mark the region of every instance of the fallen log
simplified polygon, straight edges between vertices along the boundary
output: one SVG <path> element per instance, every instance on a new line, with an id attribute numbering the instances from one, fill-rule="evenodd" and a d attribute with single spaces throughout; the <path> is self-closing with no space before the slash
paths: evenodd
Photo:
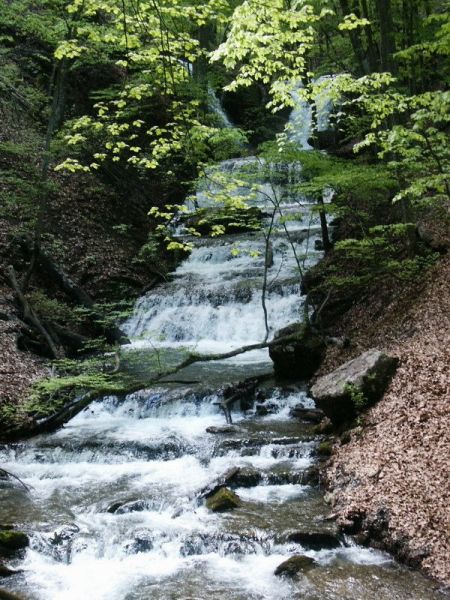
<path id="1" fill-rule="evenodd" d="M 106 395 L 117 394 L 123 395 L 130 394 L 149 387 L 193 364 L 199 362 L 208 362 L 216 360 L 223 360 L 257 349 L 269 348 L 273 345 L 291 341 L 296 338 L 295 333 L 275 340 L 244 346 L 225 353 L 207 355 L 189 354 L 186 359 L 173 368 L 155 374 L 155 377 L 144 380 L 133 380 L 126 387 L 117 379 L 118 373 L 111 374 L 111 380 L 106 384 L 104 389 L 89 390 L 68 403 L 51 415 L 31 422 L 26 431 L 21 431 L 19 435 L 28 437 L 56 430 L 87 407 L 91 402 Z M 229 418 L 230 405 L 239 398 L 239 394 L 225 400 L 224 411 Z M 113 390 L 113 384 L 117 381 L 117 390 Z M 262 376 L 259 380 L 266 376 Z"/>

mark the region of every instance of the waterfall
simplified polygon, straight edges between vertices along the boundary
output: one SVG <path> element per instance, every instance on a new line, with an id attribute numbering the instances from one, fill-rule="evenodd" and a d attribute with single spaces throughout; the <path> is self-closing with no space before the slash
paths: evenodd
<path id="1" fill-rule="evenodd" d="M 225 398 L 224 384 L 271 372 L 266 351 L 241 355 L 230 361 L 192 365 L 188 383 L 170 381 L 123 397 L 111 396 L 100 398 L 57 432 L 22 443 L 0 446 L 0 464 L 28 486 L 30 494 L 15 480 L 0 479 L 2 523 L 15 523 L 28 532 L 31 541 L 23 561 L 12 559 L 20 571 L 1 585 L 32 600 L 188 600 L 268 600 L 325 599 L 436 600 L 441 597 L 429 584 L 397 566 L 383 553 L 349 543 L 337 537 L 328 516 L 329 508 L 315 484 L 314 468 L 318 442 L 309 423 L 292 416 L 315 407 L 301 384 L 284 387 L 266 379 L 255 391 L 251 402 L 233 406 L 233 426 L 225 427 L 219 404 Z M 203 239 L 168 281 L 138 300 L 125 329 L 134 342 L 127 358 L 137 356 L 143 369 L 155 348 L 177 350 L 180 346 L 203 352 L 217 352 L 264 339 L 265 327 L 261 302 L 265 241 L 260 230 Z M 259 191 L 248 199 L 263 212 L 263 226 L 275 198 L 281 202 L 283 217 L 276 217 L 271 242 L 273 259 L 268 267 L 267 299 L 270 333 L 300 317 L 302 309 L 296 261 L 300 259 L 306 269 L 322 256 L 313 246 L 320 229 L 310 201 L 291 190 L 300 173 L 298 165 L 279 165 L 274 187 L 265 164 L 253 157 L 222 162 L 215 171 L 227 181 L 237 177 L 240 195 L 251 194 L 243 181 L 249 169 L 255 173 Z M 242 503 L 234 510 L 223 514 L 210 511 L 203 502 L 204 490 L 225 476 Z M 282 579 L 273 574 L 280 562 L 299 554 L 314 560 L 313 567 L 297 579 Z M 208 206 L 212 196 L 221 192 L 217 180 L 208 190 L 204 181 L 197 192 L 198 205 Z M 308 544 L 308 532 L 318 533 L 321 543 Z M 306 541 L 298 535 L 292 539 L 292 531 L 306 532 Z M 149 346 L 152 352 L 135 349 Z"/>
<path id="2" fill-rule="evenodd" d="M 222 105 L 216 93 L 213 88 L 209 86 L 208 89 L 208 107 L 211 112 L 215 114 L 221 127 L 226 128 L 234 127 Z"/>
<path id="3" fill-rule="evenodd" d="M 300 91 L 303 87 L 301 81 L 292 92 L 292 97 L 294 101 L 294 106 L 290 115 L 287 127 L 288 139 L 297 144 L 304 150 L 309 150 L 313 149 L 308 140 L 313 136 L 313 116 L 311 103 L 303 98 Z M 330 123 L 330 115 L 333 109 L 333 103 L 330 97 L 329 86 L 327 82 L 331 83 L 333 76 L 323 76 L 313 81 L 313 84 L 321 86 L 314 98 L 314 102 L 316 110 L 317 131 L 322 132 L 328 130 Z"/>
<path id="4" fill-rule="evenodd" d="M 172 281 L 152 291 L 137 302 L 134 313 L 123 327 L 135 347 L 192 347 L 205 352 L 223 352 L 247 344 L 260 342 L 265 336 L 265 325 L 261 294 L 264 271 L 265 240 L 261 231 L 248 234 L 234 234 L 212 239 L 205 239 L 175 271 Z M 299 319 L 303 309 L 296 261 L 299 257 L 304 268 L 313 264 L 323 255 L 314 249 L 314 239 L 320 236 L 320 224 L 312 209 L 314 202 L 300 195 L 293 197 L 290 192 L 294 171 L 287 168 L 276 175 L 285 179 L 275 187 L 268 181 L 267 166 L 255 157 L 225 161 L 210 171 L 206 181 L 200 185 L 196 199 L 196 206 L 214 206 L 214 195 L 221 193 L 221 186 L 240 181 L 235 193 L 245 198 L 249 195 L 249 204 L 260 209 L 264 215 L 272 210 L 274 202 L 281 199 L 280 212 L 276 217 L 271 238 L 272 263 L 267 270 L 268 285 L 266 301 L 270 334 Z M 251 169 L 253 185 L 256 177 L 258 193 L 250 195 L 250 190 L 242 184 Z M 250 354 L 254 360 L 268 362 L 267 351 Z M 264 216 L 262 226 L 267 227 L 269 218 Z M 235 361 L 249 360 L 249 356 L 243 355 Z"/>

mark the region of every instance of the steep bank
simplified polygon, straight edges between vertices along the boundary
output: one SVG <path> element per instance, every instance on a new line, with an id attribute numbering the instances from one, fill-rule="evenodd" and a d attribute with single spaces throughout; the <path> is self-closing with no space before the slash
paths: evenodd
<path id="1" fill-rule="evenodd" d="M 87 292 L 96 304 L 112 307 L 117 300 L 132 300 L 147 286 L 161 278 L 167 268 L 164 259 L 142 261 L 136 260 L 148 234 L 147 208 L 144 202 L 133 206 L 114 189 L 97 180 L 83 176 L 55 176 L 53 177 L 54 191 L 49 200 L 49 215 L 45 226 L 53 233 L 45 235 L 43 246 L 45 252 L 73 281 Z M 0 218 L 0 354 L 2 358 L 0 369 L 0 421 L 5 428 L 13 411 L 29 398 L 31 384 L 49 374 L 48 358 L 38 346 L 32 346 L 30 340 L 36 341 L 35 333 L 24 324 L 20 308 L 7 275 L 7 265 L 14 265 L 18 278 L 22 279 L 28 267 L 29 258 L 22 250 L 18 242 L 23 232 L 28 233 L 32 226 L 26 222 L 18 225 L 14 217 L 14 207 L 6 205 L 6 200 Z M 98 337 L 98 333 L 82 313 L 78 312 L 79 307 L 38 267 L 34 272 L 26 296 L 37 315 L 45 322 L 50 320 L 60 326 L 77 334 L 88 343 Z M 0 152 L 0 161 L 6 162 L 5 155 Z"/>
<path id="2" fill-rule="evenodd" d="M 387 548 L 412 565 L 421 567 L 426 574 L 450 584 L 450 530 L 448 460 L 450 453 L 450 280 L 450 257 L 445 256 L 426 275 L 421 283 L 400 289 L 386 307 L 382 293 L 354 306 L 336 325 L 336 333 L 351 338 L 351 348 L 330 348 L 321 372 L 327 372 L 337 365 L 371 347 L 381 348 L 400 359 L 400 366 L 384 398 L 364 416 L 362 426 L 353 430 L 349 442 L 337 443 L 326 471 L 333 509 L 339 516 L 339 522 L 350 531 L 358 531 L 360 539 Z"/>

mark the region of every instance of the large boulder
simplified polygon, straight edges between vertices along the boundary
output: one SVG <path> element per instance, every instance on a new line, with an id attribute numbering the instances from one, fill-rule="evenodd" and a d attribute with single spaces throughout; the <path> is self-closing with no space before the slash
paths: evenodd
<path id="1" fill-rule="evenodd" d="M 334 424 L 339 425 L 350 421 L 356 417 L 359 412 L 379 400 L 385 391 L 398 365 L 398 359 L 391 357 L 376 349 L 372 349 L 345 363 L 332 372 L 317 379 L 310 391 L 317 405 Z"/>
<path id="2" fill-rule="evenodd" d="M 274 369 L 276 374 L 282 377 L 307 379 L 311 377 L 319 367 L 323 359 L 325 351 L 325 343 L 323 337 L 321 336 L 310 327 L 301 323 L 294 323 L 278 331 L 275 335 L 273 344 L 269 347 L 269 353 L 274 365 Z M 289 337 L 289 341 L 283 341 L 276 343 L 277 339 Z"/>

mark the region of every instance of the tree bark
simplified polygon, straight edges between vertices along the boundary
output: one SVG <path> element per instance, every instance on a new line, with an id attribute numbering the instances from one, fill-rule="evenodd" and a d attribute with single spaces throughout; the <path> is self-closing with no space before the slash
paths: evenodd
<path id="1" fill-rule="evenodd" d="M 386 71 L 395 74 L 396 72 L 396 65 L 394 55 L 396 51 L 396 47 L 394 31 L 394 27 L 391 0 L 376 0 L 379 21 L 380 35 L 380 51 L 381 67 L 382 71 Z"/>

